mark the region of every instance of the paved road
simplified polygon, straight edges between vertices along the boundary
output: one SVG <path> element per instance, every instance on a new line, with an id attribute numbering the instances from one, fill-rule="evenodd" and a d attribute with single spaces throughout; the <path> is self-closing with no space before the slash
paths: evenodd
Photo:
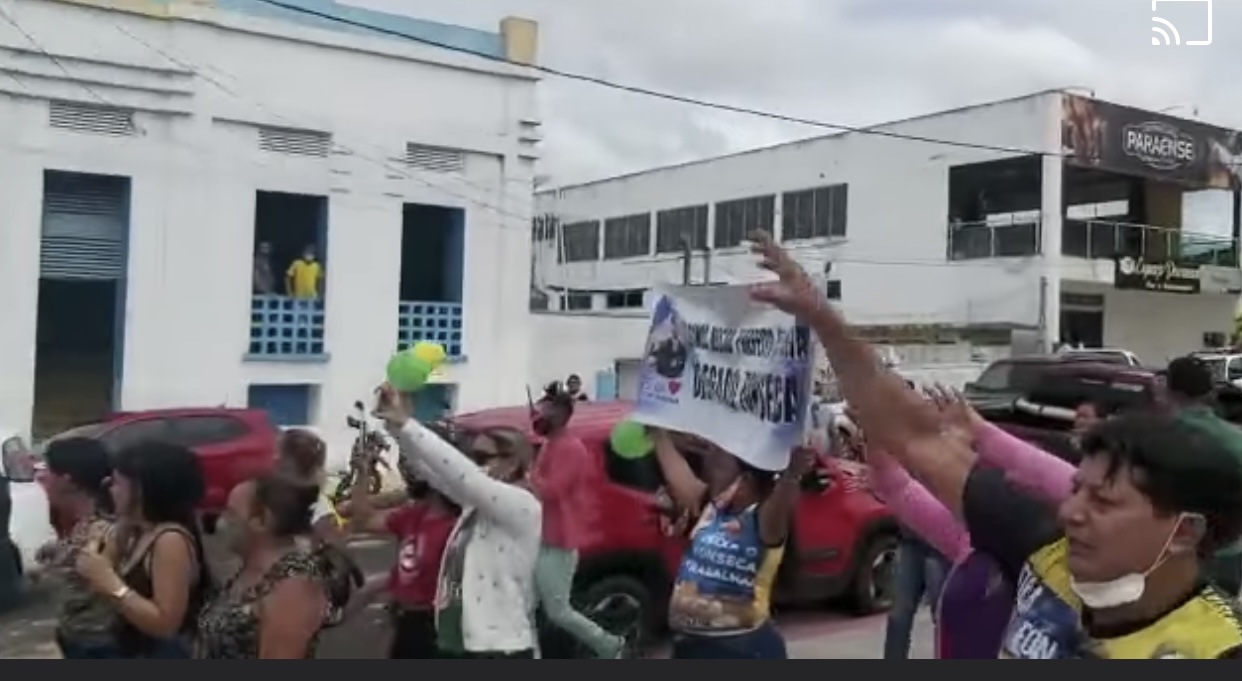
<path id="1" fill-rule="evenodd" d="M 853 618 L 827 612 L 800 612 L 780 616 L 778 620 L 789 643 L 791 657 L 802 659 L 874 659 L 881 657 L 884 625 L 883 617 Z M 47 584 L 35 586 L 26 607 L 0 617 L 0 658 L 57 658 L 59 654 L 52 640 L 55 614 L 54 599 Z M 329 659 L 378 659 L 386 656 L 387 636 L 383 611 L 373 606 L 352 618 L 344 625 L 326 632 L 320 643 L 319 657 Z M 353 552 L 361 568 L 369 575 L 382 576 L 394 559 L 392 547 L 385 542 L 369 541 L 354 544 Z M 912 657 L 929 659 L 932 650 L 930 625 L 924 617 L 917 626 Z M 219 574 L 228 574 L 225 561 L 218 561 Z M 659 658 L 662 654 L 658 651 L 652 655 Z"/>

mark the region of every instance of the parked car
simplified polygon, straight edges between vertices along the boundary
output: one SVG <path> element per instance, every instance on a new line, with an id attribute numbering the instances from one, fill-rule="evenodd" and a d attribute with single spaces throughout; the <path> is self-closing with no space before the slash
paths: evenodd
<path id="1" fill-rule="evenodd" d="M 114 451 L 147 440 L 159 440 L 182 445 L 193 449 L 199 458 L 206 482 L 206 492 L 201 508 L 207 530 L 214 529 L 214 522 L 224 507 L 229 493 L 237 484 L 269 469 L 275 463 L 277 439 L 280 431 L 272 424 L 265 411 L 248 409 L 210 408 L 188 408 L 117 413 L 102 422 L 83 425 L 64 432 L 49 440 L 72 437 L 97 438 L 109 449 Z M 63 523 L 57 523 L 57 530 L 64 532 Z"/>
<path id="2" fill-rule="evenodd" d="M 1059 356 L 1091 361 L 1099 363 L 1118 364 L 1140 367 L 1144 364 L 1134 352 L 1119 348 L 1082 348 L 1064 347 L 1057 352 Z"/>
<path id="3" fill-rule="evenodd" d="M 50 521 L 48 500 L 42 488 L 35 480 L 36 469 L 35 458 L 24 440 L 15 430 L 0 428 L 0 613 L 20 602 L 25 574 L 38 570 L 35 555 L 41 546 L 55 539 L 56 535 Z"/>
<path id="4" fill-rule="evenodd" d="M 602 510 L 594 520 L 593 538 L 582 551 L 574 588 L 574 603 L 612 631 L 636 627 L 647 637 L 662 628 L 673 580 L 688 542 L 684 535 L 670 535 L 658 495 L 664 484 L 657 461 L 651 456 L 635 460 L 618 457 L 610 451 L 608 440 L 613 426 L 632 412 L 632 405 L 625 402 L 581 403 L 570 425 L 571 432 L 585 443 L 598 474 L 590 484 Z M 888 608 L 891 600 L 890 580 L 897 534 L 896 522 L 883 504 L 869 491 L 862 467 L 824 457 L 814 475 L 808 476 L 772 601 L 777 605 L 818 603 L 837 598 L 848 600 L 857 613 L 871 613 Z M 466 435 L 489 427 L 510 426 L 531 433 L 528 406 L 483 411 L 458 417 L 454 425 Z M 550 642 L 551 656 L 568 656 L 561 645 Z"/>
<path id="5" fill-rule="evenodd" d="M 1227 349 L 1218 351 L 1203 351 L 1192 353 L 1192 355 L 1204 361 L 1212 370 L 1216 379 L 1222 382 L 1226 382 L 1238 387 L 1242 387 L 1242 354 Z"/>
<path id="6" fill-rule="evenodd" d="M 1115 411 L 1150 406 L 1158 400 L 1160 379 L 1155 371 L 1125 364 L 1098 363 L 1089 361 L 1066 361 L 1054 356 L 1049 362 L 1036 358 L 997 362 L 1005 383 L 994 374 L 991 382 L 967 391 L 966 396 L 983 417 L 1021 438 L 1068 459 L 1074 459 L 1078 454 L 1069 439 L 1076 407 L 1086 401 L 1102 404 Z M 985 375 L 993 370 L 990 366 Z"/>

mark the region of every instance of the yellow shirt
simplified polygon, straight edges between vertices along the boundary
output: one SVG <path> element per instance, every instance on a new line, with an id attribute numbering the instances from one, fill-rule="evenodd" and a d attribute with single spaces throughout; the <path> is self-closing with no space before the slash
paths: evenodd
<path id="1" fill-rule="evenodd" d="M 292 282 L 292 296 L 301 299 L 314 299 L 318 298 L 319 283 L 322 271 L 321 265 L 316 261 L 311 261 L 303 259 L 298 259 L 293 262 L 287 271 L 286 278 Z"/>
<path id="2" fill-rule="evenodd" d="M 1091 638 L 1081 627 L 1083 606 L 1070 587 L 1066 541 L 1062 539 L 1042 548 L 1029 558 L 1020 576 L 1014 613 L 1004 636 L 1000 658 L 1006 659 L 1215 659 L 1242 646 L 1242 625 L 1237 606 L 1213 587 L 1207 586 L 1181 606 L 1145 628 L 1112 638 Z"/>

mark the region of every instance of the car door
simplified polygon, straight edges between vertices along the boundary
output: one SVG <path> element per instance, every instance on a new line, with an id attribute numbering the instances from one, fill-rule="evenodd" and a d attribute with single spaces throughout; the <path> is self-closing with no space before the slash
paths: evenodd
<path id="1" fill-rule="evenodd" d="M 242 442 L 249 433 L 249 427 L 242 420 L 226 415 L 204 414 L 179 416 L 172 419 L 170 426 L 170 441 L 191 449 L 197 454 L 206 484 L 206 490 L 202 508 L 212 510 L 222 509 L 233 486 L 245 479 L 259 472 L 248 467 L 251 457 Z"/>
<path id="2" fill-rule="evenodd" d="M 803 485 L 794 521 L 794 536 L 793 557 L 797 563 L 795 589 L 802 599 L 818 593 L 828 594 L 837 592 L 843 579 L 848 579 L 850 557 L 856 532 L 847 518 L 842 517 L 846 501 L 845 496 L 853 491 L 854 481 L 850 480 L 831 461 L 821 461 L 809 476 L 815 476 L 814 482 Z"/>

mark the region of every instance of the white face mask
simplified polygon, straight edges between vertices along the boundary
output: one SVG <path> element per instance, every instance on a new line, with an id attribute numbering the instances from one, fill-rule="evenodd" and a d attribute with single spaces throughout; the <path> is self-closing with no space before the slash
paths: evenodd
<path id="1" fill-rule="evenodd" d="M 1094 609 L 1103 609 L 1114 608 L 1134 603 L 1140 600 L 1145 592 L 1147 577 L 1158 568 L 1170 557 L 1169 548 L 1182 521 L 1192 516 L 1185 514 L 1181 514 L 1157 556 L 1149 568 L 1141 572 L 1125 574 L 1113 580 L 1102 582 L 1082 582 L 1070 577 L 1070 587 L 1087 608 Z"/>

